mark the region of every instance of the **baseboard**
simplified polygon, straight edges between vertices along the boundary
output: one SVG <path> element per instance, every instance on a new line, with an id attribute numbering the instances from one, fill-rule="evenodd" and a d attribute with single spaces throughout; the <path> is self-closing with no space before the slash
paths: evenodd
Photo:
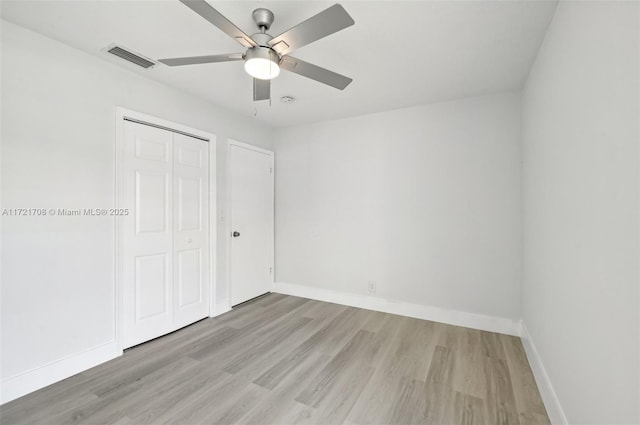
<path id="1" fill-rule="evenodd" d="M 116 341 L 111 341 L 52 362 L 48 363 L 44 365 L 11 377 L 5 378 L 0 381 L 0 405 L 64 379 L 69 377 L 117 357 L 123 353 L 118 350 Z"/>
<path id="2" fill-rule="evenodd" d="M 522 342 L 537 385 L 550 420 L 553 425 L 568 425 L 568 421 L 562 408 L 549 377 L 546 372 L 542 360 L 524 323 L 521 324 L 522 334 Z"/>
<path id="3" fill-rule="evenodd" d="M 382 298 L 306 286 L 281 282 L 276 282 L 273 286 L 273 292 L 361 308 L 449 324 L 517 336 L 521 336 L 520 322 L 512 319 L 471 313 L 412 303 L 390 300 Z"/>

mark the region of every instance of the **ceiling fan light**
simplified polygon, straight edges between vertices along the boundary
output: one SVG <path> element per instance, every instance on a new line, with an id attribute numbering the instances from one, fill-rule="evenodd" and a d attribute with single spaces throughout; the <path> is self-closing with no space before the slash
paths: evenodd
<path id="1" fill-rule="evenodd" d="M 265 47 L 256 47 L 249 49 L 245 55 L 245 69 L 248 74 L 255 78 L 263 80 L 270 80 L 278 76 L 280 72 L 280 68 L 278 64 L 279 58 L 277 54 L 270 49 Z"/>
<path id="2" fill-rule="evenodd" d="M 280 72 L 278 64 L 270 60 L 261 58 L 256 58 L 245 61 L 245 69 L 248 74 L 255 78 L 265 80 L 270 80 L 278 76 Z"/>

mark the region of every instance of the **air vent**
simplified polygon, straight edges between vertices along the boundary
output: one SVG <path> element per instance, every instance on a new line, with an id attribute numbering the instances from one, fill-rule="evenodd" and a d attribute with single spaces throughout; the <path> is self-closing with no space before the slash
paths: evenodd
<path id="1" fill-rule="evenodd" d="M 144 57 L 138 54 L 132 52 L 120 46 L 110 46 L 107 51 L 109 53 L 127 61 L 143 68 L 147 69 L 152 67 L 157 64 L 151 60 Z"/>

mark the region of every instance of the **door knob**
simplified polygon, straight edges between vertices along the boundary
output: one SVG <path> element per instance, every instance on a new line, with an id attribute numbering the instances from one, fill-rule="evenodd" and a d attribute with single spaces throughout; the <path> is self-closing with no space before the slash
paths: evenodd
<path id="1" fill-rule="evenodd" d="M 240 235 L 241 234 L 237 231 L 234 231 L 232 234 L 233 237 L 239 237 Z"/>

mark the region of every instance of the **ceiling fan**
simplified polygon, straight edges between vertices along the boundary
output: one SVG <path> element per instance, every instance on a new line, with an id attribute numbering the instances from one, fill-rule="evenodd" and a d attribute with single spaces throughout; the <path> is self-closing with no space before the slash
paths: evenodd
<path id="1" fill-rule="evenodd" d="M 336 4 L 275 37 L 266 33 L 274 20 L 274 15 L 269 9 L 259 8 L 254 10 L 252 16 L 260 32 L 250 36 L 246 34 L 204 0 L 179 0 L 185 5 L 248 49 L 243 53 L 239 53 L 160 59 L 159 61 L 169 66 L 177 66 L 245 60 L 245 71 L 253 77 L 253 101 L 270 100 L 270 80 L 278 76 L 281 68 L 341 90 L 345 89 L 353 79 L 290 56 L 290 52 L 353 25 L 354 21 L 341 5 Z"/>

